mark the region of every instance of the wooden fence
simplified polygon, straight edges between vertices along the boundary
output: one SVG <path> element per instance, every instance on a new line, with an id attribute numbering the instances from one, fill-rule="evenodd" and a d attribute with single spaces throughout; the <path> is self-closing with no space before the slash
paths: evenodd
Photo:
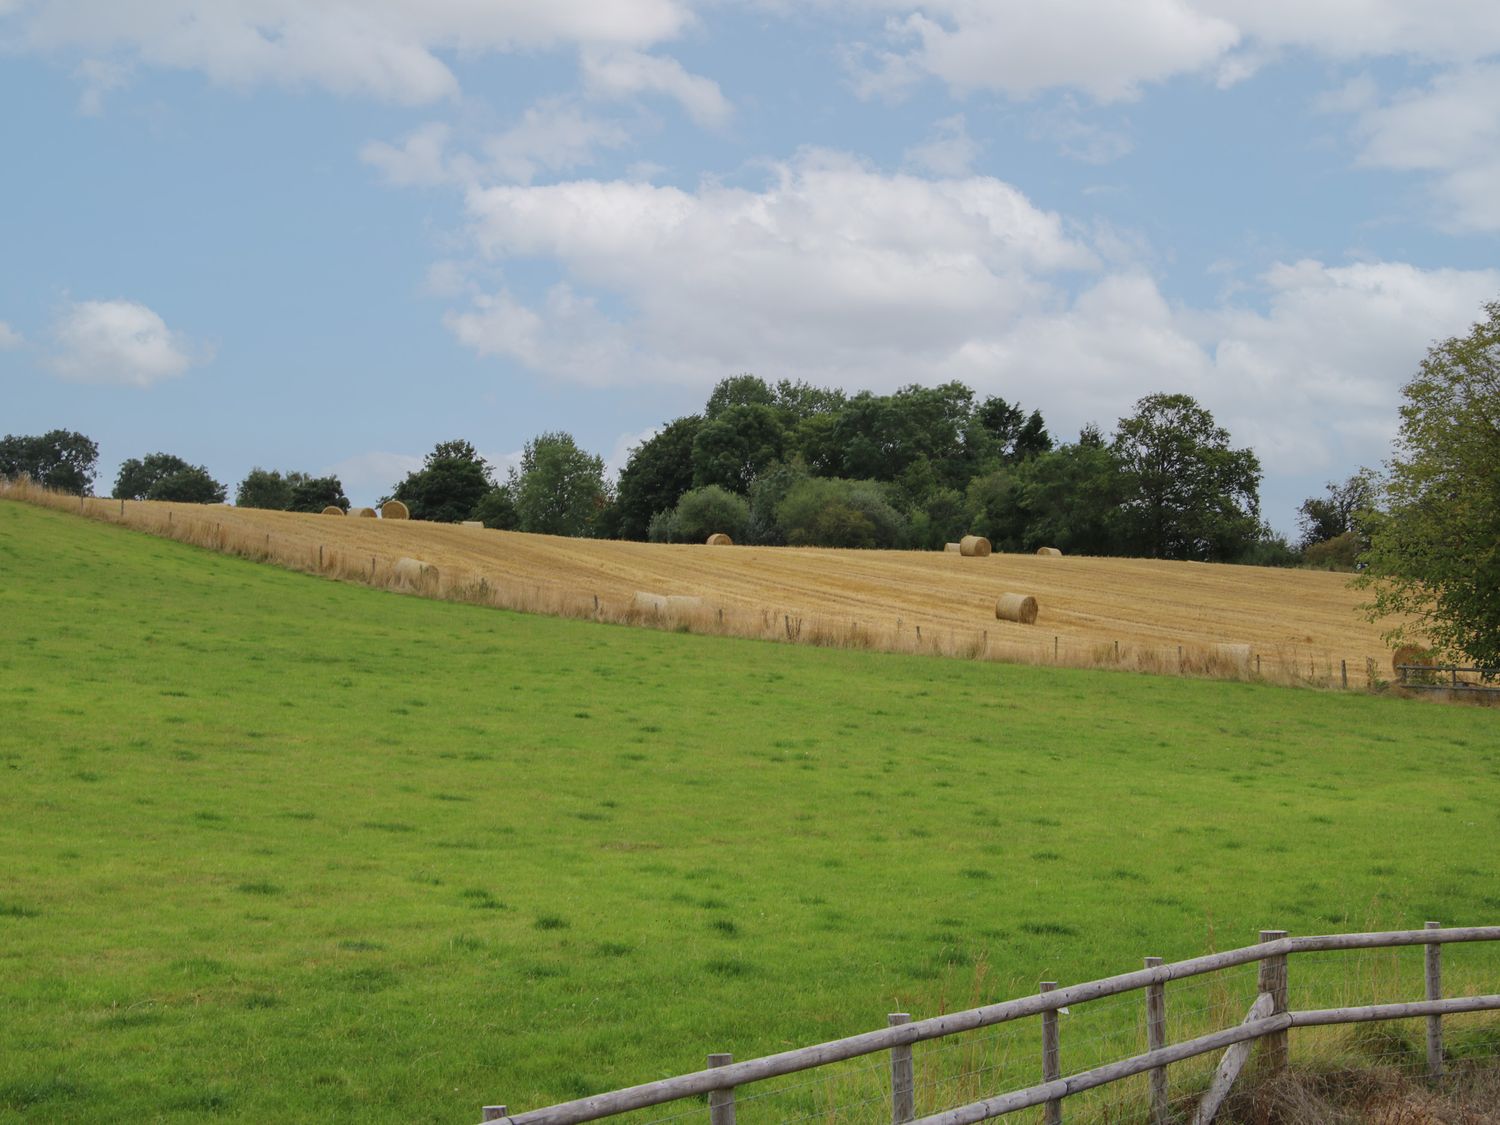
<path id="1" fill-rule="evenodd" d="M 481 1120 L 509 1125 L 575 1125 L 687 1098 L 707 1098 L 710 1125 L 735 1125 L 735 1090 L 748 1084 L 880 1052 L 890 1052 L 889 1101 L 892 1125 L 971 1125 L 1040 1104 L 1046 1125 L 1060 1125 L 1065 1098 L 1140 1074 L 1149 1074 L 1149 1116 L 1154 1125 L 1168 1122 L 1168 1067 L 1219 1050 L 1225 1055 L 1191 1113 L 1193 1125 L 1210 1123 L 1256 1043 L 1266 1067 L 1273 1071 L 1287 1067 L 1289 1030 L 1296 1028 L 1426 1017 L 1426 1070 L 1434 1081 L 1443 1074 L 1443 1015 L 1500 1010 L 1500 993 L 1442 998 L 1442 947 L 1453 942 L 1500 942 L 1500 926 L 1447 928 L 1430 921 L 1423 930 L 1289 937 L 1285 931 L 1262 931 L 1259 944 L 1168 964 L 1148 957 L 1144 969 L 1064 987 L 1044 981 L 1038 994 L 916 1021 L 904 1013 L 891 1014 L 887 1028 L 736 1063 L 729 1054 L 711 1054 L 704 1070 L 511 1115 L 505 1105 L 484 1106 Z M 915 1111 L 913 1045 L 1030 1017 L 1041 1019 L 1040 1082 L 918 1118 Z M 1327 951 L 1381 949 L 1423 945 L 1425 996 L 1405 1002 L 1294 1011 L 1288 1004 L 1289 963 L 1295 955 Z M 1148 1051 L 1069 1075 L 1061 1074 L 1059 1014 L 1072 1006 L 1135 991 L 1144 991 Z M 1167 1042 L 1168 983 L 1258 962 L 1256 998 L 1240 1024 L 1173 1044 Z"/>
<path id="2" fill-rule="evenodd" d="M 1489 668 L 1473 666 L 1419 664 L 1399 664 L 1395 666 L 1401 687 L 1412 690 L 1442 691 L 1500 696 L 1500 668 Z"/>

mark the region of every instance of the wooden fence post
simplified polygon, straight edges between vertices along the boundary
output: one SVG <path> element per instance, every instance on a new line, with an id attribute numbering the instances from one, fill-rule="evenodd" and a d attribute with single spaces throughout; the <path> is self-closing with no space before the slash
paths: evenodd
<path id="1" fill-rule="evenodd" d="M 1443 1071 L 1443 1058 L 1441 1016 L 1435 1014 L 1427 1017 L 1426 1040 L 1428 1071 L 1430 1080 L 1435 1083 L 1441 1079 Z M 1425 956 L 1425 995 L 1428 1000 L 1437 1000 L 1442 998 L 1441 971 L 1441 943 L 1428 943 L 1424 946 Z M 1440 929 L 1440 922 L 1426 921 L 1424 929 Z"/>
<path id="2" fill-rule="evenodd" d="M 1256 660 L 1256 675 L 1260 677 L 1261 671 L 1261 655 L 1256 652 L 1255 662 Z"/>
<path id="3" fill-rule="evenodd" d="M 1347 661 L 1341 658 L 1341 685 L 1344 690 L 1348 690 L 1348 684 Z"/>
<path id="4" fill-rule="evenodd" d="M 1259 964 L 1258 991 L 1272 995 L 1272 1005 L 1270 1015 L 1278 1015 L 1288 1011 L 1288 976 L 1287 957 L 1284 953 L 1262 959 Z M 1288 1059 L 1287 1031 L 1283 1030 L 1267 1034 L 1261 1041 L 1261 1050 L 1266 1068 L 1274 1072 L 1286 1070 Z M 1262 943 L 1276 941 L 1287 936 L 1287 930 L 1262 930 L 1259 937 Z"/>
<path id="5" fill-rule="evenodd" d="M 911 1044 L 892 1046 L 890 1060 L 892 1095 L 892 1125 L 902 1125 L 915 1119 L 914 1096 L 914 1070 Z M 891 1013 L 888 1017 L 889 1026 L 897 1026 L 909 1023 L 912 1017 L 907 1013 Z"/>
<path id="6" fill-rule="evenodd" d="M 1166 1047 L 1166 1005 L 1164 984 L 1158 983 L 1146 986 L 1148 1049 L 1153 1051 Z M 1155 1067 L 1150 1072 L 1151 1125 L 1167 1125 L 1169 1109 L 1167 1067 Z M 1161 957 L 1149 956 L 1144 959 L 1145 968 L 1153 968 L 1164 964 Z"/>
<path id="7" fill-rule="evenodd" d="M 1042 1076 L 1045 1083 L 1061 1078 L 1058 1012 L 1054 1009 L 1041 1013 L 1043 1041 Z M 1044 1102 L 1044 1125 L 1062 1125 L 1062 1108 L 1060 1098 Z M 1057 982 L 1045 981 L 1039 984 L 1040 993 L 1055 991 Z"/>
<path id="8" fill-rule="evenodd" d="M 489 1105 L 482 1108 L 482 1122 L 486 1122 L 497 1121 L 505 1118 L 508 1114 L 507 1106 L 503 1105 Z"/>
<path id="9" fill-rule="evenodd" d="M 320 571 L 324 568 L 324 545 L 320 543 L 318 553 L 318 567 Z"/>
<path id="10" fill-rule="evenodd" d="M 709 1092 L 710 1125 L 735 1125 L 735 1098 L 734 1087 Z M 734 1060 L 731 1053 L 716 1053 L 707 1055 L 708 1068 L 718 1068 L 729 1064 Z"/>

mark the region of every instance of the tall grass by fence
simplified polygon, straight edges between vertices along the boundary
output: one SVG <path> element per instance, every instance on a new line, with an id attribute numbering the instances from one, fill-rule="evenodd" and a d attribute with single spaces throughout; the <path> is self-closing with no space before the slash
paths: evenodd
<path id="1" fill-rule="evenodd" d="M 1500 1054 L 1500 1022 L 1485 1013 L 1500 1011 L 1500 926 L 1444 929 L 1431 922 L 1422 930 L 1298 937 L 1264 930 L 1258 944 L 1169 964 L 1150 956 L 1141 970 L 1069 986 L 1044 981 L 1035 995 L 912 1021 L 908 1013 L 892 1013 L 887 1028 L 738 1063 L 725 1053 L 711 1053 L 705 1070 L 513 1114 L 503 1105 L 484 1106 L 481 1119 L 512 1125 L 576 1125 L 609 1117 L 621 1125 L 661 1125 L 678 1120 L 703 1122 L 706 1098 L 708 1125 L 818 1120 L 831 1125 L 969 1125 L 1040 1106 L 1045 1125 L 1069 1121 L 1209 1124 L 1223 1106 L 1253 1047 L 1260 1053 L 1257 1080 L 1273 1079 L 1292 1066 L 1347 1058 L 1400 1069 L 1431 1084 L 1468 1082 L 1475 1068 L 1492 1068 Z M 1475 942 L 1488 954 L 1448 974 L 1445 990 L 1444 947 Z M 1356 1028 L 1346 1043 L 1329 1038 L 1339 1028 Z M 1422 1029 L 1415 1039 L 1399 1025 L 1416 1021 Z"/>
<path id="2" fill-rule="evenodd" d="M 0 481 L 0 497 L 38 504 L 202 547 L 307 573 L 379 588 L 517 611 L 686 632 L 831 647 L 933 655 L 952 658 L 1075 668 L 1110 668 L 1143 673 L 1264 682 L 1338 690 L 1381 686 L 1385 682 L 1373 658 L 1341 659 L 1287 645 L 1247 653 L 1243 646 L 1182 644 L 1162 647 L 1129 642 L 1081 643 L 1037 629 L 1020 638 L 1013 629 L 939 627 L 919 621 L 805 614 L 793 606 L 769 606 L 756 610 L 707 602 L 700 607 L 645 611 L 630 600 L 545 582 L 516 582 L 478 568 L 442 567 L 439 580 L 416 591 L 396 573 L 396 563 L 408 548 L 357 550 L 318 542 L 315 519 L 292 535 L 242 526 L 233 507 L 116 500 L 56 493 L 24 481 Z"/>

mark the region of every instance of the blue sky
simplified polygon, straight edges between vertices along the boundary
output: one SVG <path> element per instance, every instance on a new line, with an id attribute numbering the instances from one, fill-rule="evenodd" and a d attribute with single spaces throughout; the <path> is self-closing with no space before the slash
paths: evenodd
<path id="1" fill-rule="evenodd" d="M 252 466 L 339 472 L 356 502 L 373 502 L 440 439 L 468 437 L 501 467 L 536 433 L 565 428 L 617 468 L 631 444 L 668 419 L 697 409 L 716 380 L 742 371 L 878 391 L 954 378 L 1041 410 L 1059 438 L 1094 420 L 1107 430 L 1144 393 L 1191 392 L 1263 460 L 1266 517 L 1291 532 L 1300 499 L 1388 454 L 1401 387 L 1433 340 L 1464 331 L 1500 292 L 1500 7 L 1490 2 L 1108 0 L 808 0 L 544 0 L 368 0 L 359 6 L 308 0 L 0 0 L 0 326 L 1 432 L 80 429 L 100 441 L 103 492 L 121 460 L 163 448 L 203 464 L 232 487 Z"/>

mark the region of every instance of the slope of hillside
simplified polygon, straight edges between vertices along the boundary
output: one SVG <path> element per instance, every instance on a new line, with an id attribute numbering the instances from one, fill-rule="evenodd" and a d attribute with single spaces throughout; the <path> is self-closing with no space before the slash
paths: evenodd
<path id="1" fill-rule="evenodd" d="M 1001 555 L 976 560 L 948 553 L 670 545 L 570 539 L 409 521 L 386 521 L 203 506 L 90 500 L 83 508 L 91 515 L 295 565 L 384 578 L 400 556 L 419 558 L 438 566 L 446 584 L 483 580 L 512 606 L 591 608 L 597 596 L 605 613 L 619 618 L 637 591 L 701 597 L 715 626 L 722 608 L 728 633 L 777 636 L 800 628 L 803 640 L 818 632 L 840 644 L 853 632 L 865 646 L 888 649 L 936 648 L 945 652 L 1067 664 L 1111 664 L 1171 672 L 1179 669 L 1179 645 L 1185 670 L 1235 671 L 1211 657 L 1212 645 L 1249 645 L 1268 677 L 1336 683 L 1344 661 L 1351 685 L 1364 684 L 1368 666 L 1389 677 L 1389 652 L 1378 625 L 1365 620 L 1346 574 L 1154 560 Z M 1041 607 L 1035 626 L 996 621 L 995 600 L 1006 590 L 1033 594 Z"/>

